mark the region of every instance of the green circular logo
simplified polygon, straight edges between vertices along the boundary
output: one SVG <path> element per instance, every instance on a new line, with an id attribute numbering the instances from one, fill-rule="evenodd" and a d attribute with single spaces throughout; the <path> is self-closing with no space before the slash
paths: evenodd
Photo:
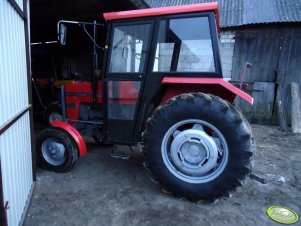
<path id="1" fill-rule="evenodd" d="M 286 224 L 293 224 L 297 222 L 298 220 L 298 214 L 289 208 L 281 206 L 272 206 L 268 208 L 266 213 L 271 219 L 279 223 Z"/>

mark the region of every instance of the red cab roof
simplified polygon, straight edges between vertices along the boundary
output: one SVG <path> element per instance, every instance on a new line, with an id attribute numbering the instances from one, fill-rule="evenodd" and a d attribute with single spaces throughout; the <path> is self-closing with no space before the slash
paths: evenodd
<path id="1" fill-rule="evenodd" d="M 103 15 L 106 21 L 116 20 L 145 17 L 158 16 L 177 14 L 190 13 L 204 12 L 213 11 L 215 12 L 218 31 L 219 29 L 219 18 L 218 3 L 216 2 L 209 2 L 211 3 L 206 3 L 194 4 L 177 6 L 173 6 L 157 8 L 142 9 L 138 10 L 122 11 L 118 12 L 104 13 Z"/>

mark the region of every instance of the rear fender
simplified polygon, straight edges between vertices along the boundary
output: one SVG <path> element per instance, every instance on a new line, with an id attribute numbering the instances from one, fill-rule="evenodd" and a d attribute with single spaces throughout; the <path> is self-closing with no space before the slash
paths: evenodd
<path id="1" fill-rule="evenodd" d="M 161 104 L 165 103 L 166 101 L 174 96 L 179 95 L 183 93 L 194 92 L 198 92 L 209 93 L 218 96 L 223 99 L 227 100 L 228 102 L 233 103 L 236 96 L 238 96 L 253 106 L 253 98 L 248 94 L 221 78 L 182 78 L 166 77 L 162 81 L 162 83 L 165 87 L 165 91 L 161 100 Z"/>
<path id="2" fill-rule="evenodd" d="M 83 138 L 79 132 L 74 127 L 69 124 L 68 123 L 56 120 L 55 120 L 51 122 L 51 125 L 54 127 L 60 128 L 67 132 L 74 140 L 76 143 L 78 147 L 80 157 L 81 157 L 87 154 L 87 149 L 86 144 Z"/>

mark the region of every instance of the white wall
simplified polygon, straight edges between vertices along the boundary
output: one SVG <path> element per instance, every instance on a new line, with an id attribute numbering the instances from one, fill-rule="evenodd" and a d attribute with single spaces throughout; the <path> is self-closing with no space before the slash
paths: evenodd
<path id="1" fill-rule="evenodd" d="M 14 226 L 19 224 L 24 213 L 27 201 L 32 188 L 33 182 L 31 142 L 30 124 L 28 107 L 29 107 L 28 87 L 27 74 L 26 54 L 25 35 L 24 20 L 14 9 L 7 0 L 1 0 L 0 3 L 0 129 L 3 133 L 0 136 L 0 154 L 3 188 L 3 193 L 4 203 L 0 203 L 3 207 L 7 201 L 9 208 L 7 211 L 8 226 Z M 21 10 L 23 10 L 23 0 L 16 0 Z M 10 124 L 21 112 L 25 113 L 11 125 Z"/>
<path id="2" fill-rule="evenodd" d="M 228 80 L 231 80 L 232 72 L 232 66 L 234 50 L 235 40 L 235 32 L 233 31 L 222 31 L 221 34 L 219 46 L 221 59 L 222 69 L 223 73 L 223 77 Z"/>

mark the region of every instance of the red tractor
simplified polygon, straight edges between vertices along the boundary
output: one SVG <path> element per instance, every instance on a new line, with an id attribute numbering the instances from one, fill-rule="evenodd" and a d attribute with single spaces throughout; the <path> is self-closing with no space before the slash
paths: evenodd
<path id="1" fill-rule="evenodd" d="M 41 133 L 37 141 L 37 161 L 43 168 L 58 172 L 65 172 L 70 170 L 80 157 L 86 154 L 86 146 L 83 135 L 92 137 L 103 143 L 133 146 L 140 142 L 145 158 L 145 165 L 162 184 L 173 193 L 195 201 L 202 199 L 212 200 L 227 195 L 243 182 L 250 172 L 253 149 L 253 139 L 250 125 L 232 101 L 238 96 L 253 105 L 253 98 L 223 79 L 218 45 L 219 27 L 218 3 L 199 4 L 108 13 L 103 13 L 106 21 L 107 38 L 104 47 L 104 61 L 101 71 L 97 65 L 97 54 L 94 54 L 94 72 L 90 82 L 78 82 L 74 84 L 67 84 L 61 88 L 63 121 L 53 121 L 52 126 Z M 58 25 L 60 32 L 60 41 L 64 42 L 65 31 L 67 21 L 61 21 Z M 93 36 L 89 35 L 94 43 L 95 49 L 97 45 Z M 83 26 L 90 24 L 72 21 Z M 95 29 L 99 24 L 91 23 Z"/>

